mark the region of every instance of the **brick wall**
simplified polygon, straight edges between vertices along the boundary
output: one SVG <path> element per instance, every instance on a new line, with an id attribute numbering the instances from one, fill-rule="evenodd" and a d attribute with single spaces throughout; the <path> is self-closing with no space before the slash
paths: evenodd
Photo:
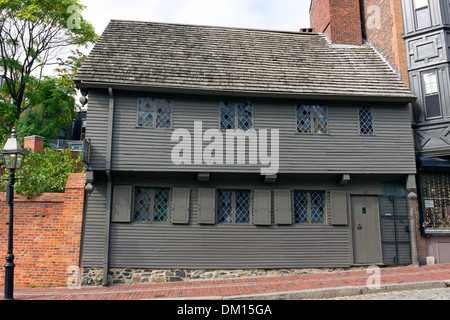
<path id="1" fill-rule="evenodd" d="M 407 68 L 407 61 L 405 40 L 402 37 L 404 30 L 401 2 L 397 0 L 361 0 L 361 11 L 363 30 L 363 37 L 377 49 L 381 54 L 397 72 L 401 74 L 402 80 L 409 87 L 409 82 Z"/>
<path id="2" fill-rule="evenodd" d="M 311 5 L 310 16 L 310 21 L 311 27 L 315 29 L 315 32 L 324 33 L 328 36 L 332 43 L 339 44 L 358 45 L 362 45 L 362 39 L 361 20 L 359 0 L 313 0 Z"/>
<path id="3" fill-rule="evenodd" d="M 66 286 L 67 280 L 72 273 L 68 274 L 67 270 L 69 266 L 79 266 L 80 249 L 84 200 L 85 173 L 70 175 L 67 182 L 65 192 L 60 194 L 52 193 L 42 194 L 30 199 L 15 194 L 14 207 L 14 226 L 15 286 L 20 287 L 38 286 L 51 287 Z M 5 203 L 5 194 L 0 192 L 0 257 L 4 260 L 7 251 L 9 208 Z M 0 275 L 0 286 L 4 285 L 4 263 L 0 261 L 2 268 Z"/>

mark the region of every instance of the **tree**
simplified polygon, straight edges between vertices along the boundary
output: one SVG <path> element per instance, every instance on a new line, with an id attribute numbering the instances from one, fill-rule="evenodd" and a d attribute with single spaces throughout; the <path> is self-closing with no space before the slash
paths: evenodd
<path id="1" fill-rule="evenodd" d="M 37 105 L 37 100 L 40 96 L 37 92 L 42 85 L 46 85 L 46 79 L 42 80 L 42 69 L 53 60 L 61 49 L 73 46 L 84 46 L 97 40 L 97 36 L 92 25 L 83 20 L 80 13 L 85 7 L 77 0 L 0 0 L 0 71 L 5 80 L 0 95 L 0 120 L 4 126 L 3 131 L 9 132 L 24 112 Z"/>
<path id="2" fill-rule="evenodd" d="M 73 50 L 71 55 L 65 61 L 58 59 L 60 67 L 54 70 L 58 73 L 55 77 L 44 77 L 41 81 L 39 88 L 35 93 L 33 99 L 35 106 L 25 111 L 18 122 L 16 122 L 16 127 L 22 136 L 38 135 L 46 138 L 46 141 L 56 139 L 61 129 L 72 125 L 73 115 L 81 108 L 76 103 L 75 99 L 76 89 L 73 79 L 78 69 L 86 58 L 80 50 Z"/>

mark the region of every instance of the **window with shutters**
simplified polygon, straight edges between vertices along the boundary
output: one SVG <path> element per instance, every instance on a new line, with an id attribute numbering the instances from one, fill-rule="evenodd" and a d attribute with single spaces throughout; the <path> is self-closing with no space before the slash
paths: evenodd
<path id="1" fill-rule="evenodd" d="M 170 189 L 162 188 L 149 188 L 135 187 L 134 212 L 134 222 L 168 222 L 169 218 L 169 203 Z"/>
<path id="2" fill-rule="evenodd" d="M 296 109 L 297 123 L 297 133 L 303 133 L 326 134 L 328 133 L 328 123 L 327 108 L 326 106 L 312 105 L 297 105 Z"/>
<path id="3" fill-rule="evenodd" d="M 425 114 L 427 120 L 436 119 L 442 118 L 442 110 L 441 106 L 439 89 L 438 74 L 436 69 L 431 71 L 423 72 L 422 77 L 424 97 Z"/>
<path id="4" fill-rule="evenodd" d="M 138 113 L 137 126 L 147 128 L 163 128 L 170 129 L 172 125 L 173 100 L 169 99 L 145 98 L 138 98 Z"/>
<path id="5" fill-rule="evenodd" d="M 228 101 L 220 103 L 220 112 L 221 130 L 233 130 L 238 129 L 246 131 L 253 129 L 253 107 L 251 102 L 231 102 Z"/>
<path id="6" fill-rule="evenodd" d="M 227 223 L 246 224 L 250 223 L 250 190 L 217 190 L 217 223 Z"/>
<path id="7" fill-rule="evenodd" d="M 326 215 L 325 206 L 325 192 L 314 192 L 298 191 L 294 191 L 293 200 L 294 220 L 296 224 L 324 224 Z"/>

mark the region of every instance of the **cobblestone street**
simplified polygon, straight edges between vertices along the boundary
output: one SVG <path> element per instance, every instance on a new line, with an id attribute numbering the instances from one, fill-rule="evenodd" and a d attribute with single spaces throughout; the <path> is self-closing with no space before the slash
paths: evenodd
<path id="1" fill-rule="evenodd" d="M 373 294 L 368 294 L 355 296 L 343 297 L 337 297 L 329 300 L 450 300 L 450 288 L 441 288 L 439 289 L 417 290 L 409 290 L 393 292 L 389 292 Z"/>

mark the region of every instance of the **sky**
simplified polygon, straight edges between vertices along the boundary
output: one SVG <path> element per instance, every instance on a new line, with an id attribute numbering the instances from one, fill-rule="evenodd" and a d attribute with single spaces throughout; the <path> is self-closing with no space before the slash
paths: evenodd
<path id="1" fill-rule="evenodd" d="M 87 7 L 82 13 L 83 18 L 93 24 L 98 34 L 101 34 L 111 19 L 136 20 L 157 22 L 221 26 L 276 30 L 297 31 L 301 28 L 309 28 L 309 9 L 311 0 L 181 0 L 81 0 L 80 2 Z"/>

